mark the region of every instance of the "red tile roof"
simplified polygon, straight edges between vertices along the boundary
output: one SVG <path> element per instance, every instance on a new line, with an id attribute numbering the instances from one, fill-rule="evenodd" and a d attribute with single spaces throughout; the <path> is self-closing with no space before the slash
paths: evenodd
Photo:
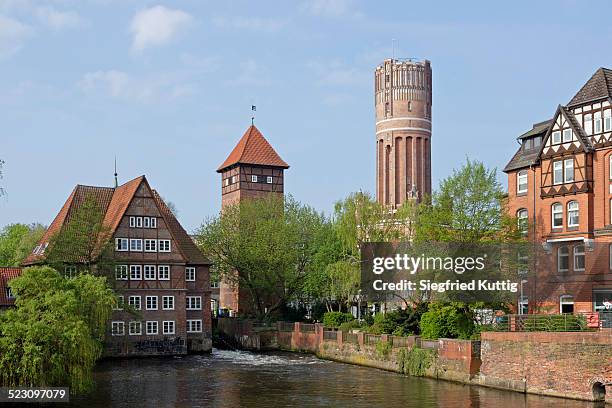
<path id="1" fill-rule="evenodd" d="M 22 271 L 21 268 L 5 267 L 0 267 L 0 307 L 8 307 L 14 305 L 14 298 L 8 298 L 8 287 L 7 283 L 11 280 L 21 275 Z"/>
<path id="2" fill-rule="evenodd" d="M 255 126 L 251 125 L 246 131 L 238 143 L 224 162 L 217 170 L 218 173 L 231 166 L 238 164 L 247 164 L 271 166 L 285 168 L 289 168 L 288 164 L 280 158 L 278 154 Z"/>

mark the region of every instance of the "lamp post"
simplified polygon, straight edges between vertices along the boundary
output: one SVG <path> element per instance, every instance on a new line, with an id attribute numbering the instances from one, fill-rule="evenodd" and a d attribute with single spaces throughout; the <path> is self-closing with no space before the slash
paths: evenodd
<path id="1" fill-rule="evenodd" d="M 358 305 L 357 316 L 358 321 L 361 321 L 361 305 L 362 291 L 363 290 L 359 289 L 357 296 Z"/>
<path id="2" fill-rule="evenodd" d="M 523 308 L 524 294 L 523 285 L 528 282 L 527 280 L 523 279 L 522 279 L 520 283 L 520 291 L 519 310 L 519 315 L 523 315 Z"/>

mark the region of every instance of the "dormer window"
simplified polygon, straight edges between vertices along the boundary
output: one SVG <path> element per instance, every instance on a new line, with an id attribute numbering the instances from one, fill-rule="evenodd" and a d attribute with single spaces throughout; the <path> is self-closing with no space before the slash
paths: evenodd
<path id="1" fill-rule="evenodd" d="M 559 131 L 554 131 L 552 134 L 552 144 L 560 144 L 561 142 L 561 132 Z"/>
<path id="2" fill-rule="evenodd" d="M 572 133 L 572 129 L 566 129 L 564 130 L 563 131 L 563 142 L 571 142 L 573 137 Z"/>
<path id="3" fill-rule="evenodd" d="M 533 145 L 533 140 L 530 138 L 528 138 L 523 140 L 523 147 L 525 150 L 529 150 L 532 149 Z"/>

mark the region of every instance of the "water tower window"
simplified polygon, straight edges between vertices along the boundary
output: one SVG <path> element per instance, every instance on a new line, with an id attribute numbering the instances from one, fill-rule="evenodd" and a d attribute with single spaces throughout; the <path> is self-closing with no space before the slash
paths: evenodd
<path id="1" fill-rule="evenodd" d="M 412 111 L 411 101 L 408 101 L 407 105 L 408 111 Z"/>

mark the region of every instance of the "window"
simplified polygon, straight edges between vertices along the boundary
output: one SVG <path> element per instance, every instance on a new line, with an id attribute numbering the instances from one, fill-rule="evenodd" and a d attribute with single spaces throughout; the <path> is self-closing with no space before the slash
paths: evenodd
<path id="1" fill-rule="evenodd" d="M 524 315 L 524 314 L 528 314 L 528 297 L 526 296 L 522 296 L 519 300 L 519 314 Z"/>
<path id="2" fill-rule="evenodd" d="M 144 242 L 144 248 L 145 252 L 156 252 L 157 250 L 157 240 L 155 239 L 145 239 Z"/>
<path id="3" fill-rule="evenodd" d="M 223 180 L 223 186 L 228 186 L 229 184 L 230 179 L 228 178 L 227 178 Z"/>
<path id="4" fill-rule="evenodd" d="M 146 334 L 149 335 L 157 335 L 158 333 L 158 322 L 156 321 L 147 321 L 146 324 Z"/>
<path id="5" fill-rule="evenodd" d="M 552 228 L 561 228 L 563 225 L 563 209 L 561 204 L 559 203 L 554 203 L 552 206 Z"/>
<path id="6" fill-rule="evenodd" d="M 517 173 L 517 193 L 526 193 L 528 189 L 528 178 L 527 170 L 522 170 Z"/>
<path id="7" fill-rule="evenodd" d="M 146 309 L 149 310 L 157 310 L 158 308 L 158 297 L 156 296 L 146 296 Z"/>
<path id="8" fill-rule="evenodd" d="M 541 142 L 541 137 L 539 136 L 535 137 L 534 136 L 533 141 L 534 147 L 536 147 L 540 146 Z"/>
<path id="9" fill-rule="evenodd" d="M 568 247 L 564 245 L 558 248 L 557 261 L 558 272 L 564 272 L 568 271 L 569 267 L 569 252 Z"/>
<path id="10" fill-rule="evenodd" d="M 573 314 L 574 310 L 574 303 L 573 296 L 569 295 L 562 295 L 560 298 L 560 313 L 564 314 L 565 313 Z"/>
<path id="11" fill-rule="evenodd" d="M 130 239 L 130 251 L 141 252 L 142 252 L 143 248 L 143 240 L 141 239 Z"/>
<path id="12" fill-rule="evenodd" d="M 9 299 L 13 299 L 14 297 L 14 296 L 10 287 L 7 287 L 6 290 L 6 297 Z"/>
<path id="13" fill-rule="evenodd" d="M 118 321 L 113 321 L 112 324 L 112 330 L 111 332 L 112 336 L 122 336 L 125 334 L 124 331 L 124 322 Z"/>
<path id="14" fill-rule="evenodd" d="M 585 248 L 583 244 L 580 244 L 573 247 L 573 254 L 574 258 L 573 259 L 574 263 L 573 268 L 576 271 L 584 271 L 585 269 Z"/>
<path id="15" fill-rule="evenodd" d="M 136 310 L 141 310 L 141 296 L 129 296 L 129 302 L 128 304 Z"/>
<path id="16" fill-rule="evenodd" d="M 574 160 L 572 159 L 565 159 L 564 162 L 565 167 L 564 178 L 564 182 L 566 183 L 575 181 L 574 180 Z"/>
<path id="17" fill-rule="evenodd" d="M 552 134 L 552 144 L 560 144 L 561 142 L 561 132 L 559 131 L 554 131 Z"/>
<path id="18" fill-rule="evenodd" d="M 162 309 L 165 310 L 174 310 L 174 296 L 163 296 L 162 299 Z"/>
<path id="19" fill-rule="evenodd" d="M 130 265 L 130 280 L 141 280 L 142 278 L 142 266 L 140 265 Z"/>
<path id="20" fill-rule="evenodd" d="M 258 181 L 258 176 L 256 175 L 251 175 L 251 182 L 257 183 Z"/>
<path id="21" fill-rule="evenodd" d="M 122 295 L 120 295 L 116 297 L 116 302 L 114 306 L 113 305 L 113 310 L 123 310 L 124 306 L 124 296 Z"/>
<path id="22" fill-rule="evenodd" d="M 567 205 L 567 221 L 568 227 L 578 227 L 579 225 L 579 205 L 577 201 L 570 201 Z"/>
<path id="23" fill-rule="evenodd" d="M 187 332 L 190 333 L 198 332 L 202 332 L 202 320 L 187 320 Z"/>
<path id="24" fill-rule="evenodd" d="M 129 335 L 141 335 L 142 333 L 142 325 L 140 321 L 132 321 L 130 322 L 129 323 Z"/>
<path id="25" fill-rule="evenodd" d="M 151 217 L 150 220 L 150 228 L 154 228 L 153 229 L 157 228 L 157 218 L 155 217 Z"/>
<path id="26" fill-rule="evenodd" d="M 594 306 L 593 311 L 605 311 L 612 312 L 612 289 L 594 289 L 592 294 Z"/>
<path id="27" fill-rule="evenodd" d="M 194 267 L 186 267 L 185 270 L 185 280 L 188 281 L 195 281 L 196 279 L 196 268 Z"/>
<path id="28" fill-rule="evenodd" d="M 143 218 L 141 217 L 136 217 L 136 227 L 138 228 L 142 228 L 143 224 Z"/>
<path id="29" fill-rule="evenodd" d="M 77 274 L 77 270 L 76 266 L 65 266 L 64 271 L 64 277 L 67 278 L 72 278 L 76 276 Z"/>
<path id="30" fill-rule="evenodd" d="M 156 269 L 155 265 L 144 265 L 144 279 L 147 280 L 155 280 L 156 278 Z"/>
<path id="31" fill-rule="evenodd" d="M 532 148 L 533 146 L 533 140 L 530 138 L 525 138 L 527 139 L 523 139 L 523 146 L 524 150 L 528 150 Z"/>
<path id="32" fill-rule="evenodd" d="M 136 217 L 132 216 L 130 217 L 129 218 L 129 227 L 134 228 L 136 225 Z"/>
<path id="33" fill-rule="evenodd" d="M 563 182 L 563 162 L 561 161 L 557 161 L 553 162 L 553 183 L 556 184 L 562 184 Z"/>
<path id="34" fill-rule="evenodd" d="M 189 310 L 201 310 L 201 296 L 187 296 L 186 299 L 186 309 Z"/>
<path id="35" fill-rule="evenodd" d="M 150 218 L 148 217 L 144 217 L 143 220 L 143 227 L 146 228 L 150 228 Z"/>
<path id="36" fill-rule="evenodd" d="M 219 288 L 219 282 L 215 280 L 211 280 L 210 285 L 211 288 Z"/>
<path id="37" fill-rule="evenodd" d="M 593 131 L 592 124 L 592 115 L 590 114 L 588 114 L 584 116 L 584 129 L 587 135 L 592 135 Z"/>
<path id="38" fill-rule="evenodd" d="M 116 238 L 115 240 L 116 244 L 115 249 L 117 251 L 128 251 L 128 239 L 126 238 Z"/>
<path id="39" fill-rule="evenodd" d="M 171 251 L 171 247 L 170 240 L 159 240 L 159 244 L 158 251 L 161 252 L 169 252 Z"/>
<path id="40" fill-rule="evenodd" d="M 272 184 L 273 180 L 273 177 L 271 176 L 267 176 L 266 181 L 267 184 Z"/>
<path id="41" fill-rule="evenodd" d="M 596 112 L 594 115 L 594 133 L 597 134 L 602 132 L 602 119 L 601 112 Z"/>
<path id="42" fill-rule="evenodd" d="M 231 179 L 231 183 L 233 184 L 237 182 L 237 176 L 232 176 Z"/>
<path id="43" fill-rule="evenodd" d="M 163 334 L 175 334 L 175 321 L 163 321 Z"/>
<path id="44" fill-rule="evenodd" d="M 523 208 L 524 209 L 519 209 L 517 212 L 517 219 L 518 227 L 519 231 L 525 234 L 528 232 L 528 212 L 527 210 Z"/>
<path id="45" fill-rule="evenodd" d="M 128 280 L 128 266 L 126 265 L 116 265 L 115 270 L 116 280 Z"/>
<path id="46" fill-rule="evenodd" d="M 571 142 L 573 137 L 572 130 L 573 129 L 564 129 L 563 132 L 563 142 Z"/>
<path id="47" fill-rule="evenodd" d="M 157 270 L 158 268 L 158 279 L 161 280 L 170 280 L 170 269 L 169 265 L 158 265 Z"/>
<path id="48" fill-rule="evenodd" d="M 612 109 L 609 109 L 604 111 L 604 131 L 606 131 L 607 132 L 612 130 Z"/>

